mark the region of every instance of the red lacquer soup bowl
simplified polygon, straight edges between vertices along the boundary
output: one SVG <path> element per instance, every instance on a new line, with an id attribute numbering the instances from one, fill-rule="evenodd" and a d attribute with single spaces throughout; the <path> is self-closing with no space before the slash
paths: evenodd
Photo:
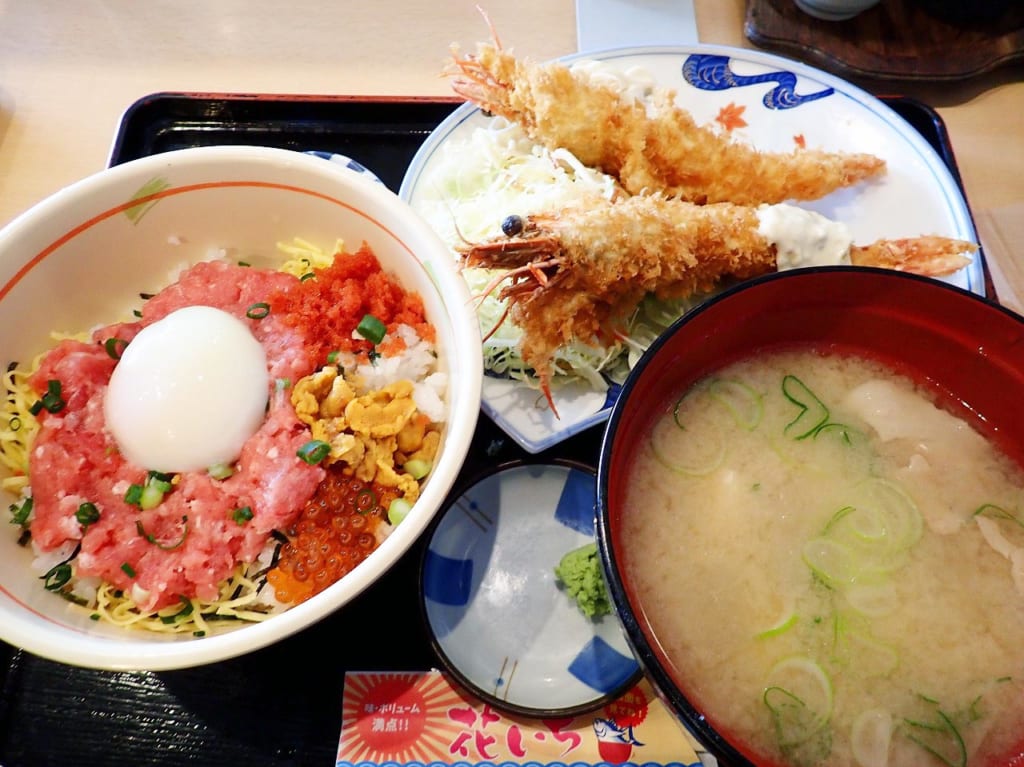
<path id="1" fill-rule="evenodd" d="M 852 354 L 878 362 L 927 389 L 946 411 L 970 423 L 1016 464 L 1024 465 L 1024 319 L 991 301 L 939 281 L 887 270 L 846 267 L 821 267 L 774 274 L 725 291 L 684 316 L 651 346 L 629 377 L 610 418 L 601 451 L 598 478 L 597 536 L 609 589 L 635 655 L 668 705 L 702 744 L 724 764 L 774 763 L 731 735 L 729 725 L 706 715 L 702 701 L 687 680 L 687 657 L 668 658 L 665 639 L 651 628 L 655 617 L 631 579 L 623 531 L 624 519 L 643 505 L 627 503 L 627 487 L 639 447 L 660 415 L 672 413 L 672 405 L 695 383 L 727 365 L 765 350 L 801 346 Z M 701 600 L 707 584 L 683 582 L 674 576 L 676 564 L 667 557 L 657 563 L 665 579 L 687 599 Z M 989 763 L 1018 764 L 1024 759 L 1023 734 L 1012 748 L 1005 749 Z M 951 715 L 945 758 L 957 759 L 959 732 Z M 917 725 L 898 718 L 895 724 L 931 745 Z M 706 642 L 712 643 L 728 626 L 705 625 Z M 922 749 L 922 760 L 933 758 Z"/>

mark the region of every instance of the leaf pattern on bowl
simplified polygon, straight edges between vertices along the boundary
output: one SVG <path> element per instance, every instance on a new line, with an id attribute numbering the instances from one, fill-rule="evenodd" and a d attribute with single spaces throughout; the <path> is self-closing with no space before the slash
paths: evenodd
<path id="1" fill-rule="evenodd" d="M 134 224 L 138 224 L 142 218 L 156 203 L 158 199 L 149 199 L 170 187 L 170 182 L 162 177 L 154 177 L 148 181 L 130 197 L 128 201 L 139 200 L 138 204 L 127 207 L 124 211 L 124 215 Z"/>

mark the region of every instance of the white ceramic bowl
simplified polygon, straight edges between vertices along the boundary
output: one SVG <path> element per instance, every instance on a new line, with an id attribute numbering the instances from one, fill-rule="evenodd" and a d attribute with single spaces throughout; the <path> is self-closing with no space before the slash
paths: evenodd
<path id="1" fill-rule="evenodd" d="M 213 249 L 228 248 L 240 259 L 268 267 L 282 261 L 275 244 L 298 236 L 330 248 L 340 236 L 353 251 L 366 241 L 385 269 L 422 297 L 428 318 L 436 328 L 439 355 L 448 375 L 448 419 L 438 460 L 413 510 L 377 550 L 349 574 L 317 596 L 265 621 L 211 637 L 167 637 L 101 624 L 44 589 L 30 566 L 31 552 L 17 545 L 17 526 L 0 526 L 0 639 L 44 657 L 71 664 L 113 670 L 166 669 L 198 665 L 232 657 L 268 645 L 318 621 L 359 594 L 400 558 L 433 518 L 461 469 L 477 420 L 482 375 L 479 331 L 465 287 L 445 246 L 406 204 L 378 183 L 323 159 L 285 150 L 250 147 L 212 147 L 159 154 L 99 172 L 47 198 L 0 230 L 0 346 L 7 361 L 27 361 L 50 345 L 50 331 L 79 331 L 125 318 L 128 308 L 138 305 L 138 292 L 170 283 L 172 271 L 186 262 L 203 261 Z"/>

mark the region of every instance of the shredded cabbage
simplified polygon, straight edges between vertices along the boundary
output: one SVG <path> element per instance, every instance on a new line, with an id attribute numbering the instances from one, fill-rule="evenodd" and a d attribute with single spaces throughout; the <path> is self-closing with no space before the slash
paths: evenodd
<path id="1" fill-rule="evenodd" d="M 518 125 L 496 116 L 486 126 L 475 129 L 467 137 L 440 145 L 436 162 L 414 205 L 452 250 L 454 258 L 459 245 L 501 237 L 501 222 L 510 215 L 524 216 L 556 210 L 582 198 L 602 197 L 609 200 L 622 193 L 612 177 L 586 166 L 567 149 L 549 150 L 534 143 Z M 690 301 L 662 301 L 648 295 L 626 321 L 618 337 L 603 345 L 575 342 L 564 345 L 556 352 L 552 368 L 554 375 L 582 379 L 599 392 L 607 389 L 609 382 L 621 382 L 653 340 L 694 303 Z M 506 316 L 506 303 L 497 298 L 501 285 L 484 297 L 483 292 L 501 273 L 485 268 L 463 268 L 462 274 L 476 300 L 476 309 L 483 337 L 484 368 L 492 374 L 536 385 L 530 366 L 525 363 L 518 351 L 523 332 Z"/>

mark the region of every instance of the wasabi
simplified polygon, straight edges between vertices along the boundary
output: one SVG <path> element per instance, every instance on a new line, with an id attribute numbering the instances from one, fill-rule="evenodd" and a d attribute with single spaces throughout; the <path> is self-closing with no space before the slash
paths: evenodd
<path id="1" fill-rule="evenodd" d="M 554 569 L 555 575 L 566 591 L 585 615 L 591 618 L 597 618 L 611 613 L 611 606 L 599 562 L 596 543 L 589 543 L 565 554 Z"/>

